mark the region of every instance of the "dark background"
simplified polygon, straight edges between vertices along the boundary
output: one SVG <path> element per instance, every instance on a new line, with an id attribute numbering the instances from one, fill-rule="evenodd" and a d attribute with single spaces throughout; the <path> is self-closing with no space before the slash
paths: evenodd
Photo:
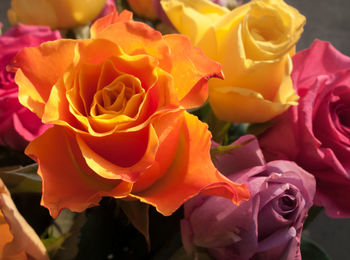
<path id="1" fill-rule="evenodd" d="M 323 40 L 329 41 L 341 52 L 350 56 L 350 17 L 349 13 L 350 7 L 350 0 L 344 0 L 284 0 L 289 4 L 297 8 L 307 18 L 307 22 L 304 28 L 304 32 L 297 46 L 298 50 L 308 48 L 315 38 Z M 338 260 L 349 259 L 350 251 L 350 219 L 330 219 L 321 213 L 310 226 L 304 235 L 310 237 L 320 245 L 329 255 L 334 260 Z M 10 26 L 7 20 L 7 11 L 10 5 L 10 0 L 0 0 L 0 20 L 4 25 L 3 32 Z"/>

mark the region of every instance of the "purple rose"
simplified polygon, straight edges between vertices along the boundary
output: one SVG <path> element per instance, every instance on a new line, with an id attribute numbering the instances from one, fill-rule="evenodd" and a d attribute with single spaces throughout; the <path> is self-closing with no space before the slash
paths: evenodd
<path id="1" fill-rule="evenodd" d="M 7 32 L 0 36 L 0 121 L 0 145 L 6 145 L 19 150 L 24 149 L 25 145 L 46 130 L 48 126 L 42 124 L 40 119 L 34 114 L 20 104 L 17 97 L 18 88 L 14 80 L 14 73 L 6 70 L 6 67 L 17 53 L 20 50 L 25 47 L 37 46 L 46 41 L 60 39 L 61 37 L 59 32 L 57 31 L 52 32 L 49 27 L 39 26 L 20 25 L 10 28 Z"/>
<path id="2" fill-rule="evenodd" d="M 312 176 L 293 162 L 280 160 L 270 162 L 266 164 L 256 139 L 251 134 L 238 139 L 234 144 L 241 144 L 247 140 L 254 139 L 248 143 L 232 151 L 228 154 L 216 156 L 213 161 L 219 171 L 223 172 L 230 179 L 238 183 L 246 183 L 252 196 L 249 200 L 236 205 L 228 200 L 214 196 L 197 196 L 184 204 L 185 216 L 181 223 L 182 240 L 186 251 L 192 254 L 196 252 L 196 248 L 205 248 L 210 255 L 216 259 L 238 260 L 255 259 L 289 259 L 301 259 L 300 250 L 300 239 L 304 221 L 311 206 L 315 191 L 315 180 Z"/>
<path id="3" fill-rule="evenodd" d="M 294 161 L 303 168 L 315 176 L 317 183 L 314 205 L 324 206 L 326 214 L 331 217 L 338 218 L 350 217 L 350 205 L 349 201 L 350 193 L 350 58 L 342 54 L 327 42 L 316 40 L 310 48 L 297 53 L 293 58 L 293 70 L 292 74 L 293 84 L 300 97 L 299 105 L 291 107 L 288 111 L 276 119 L 276 123 L 259 137 L 259 143 L 267 160 L 285 159 Z"/>

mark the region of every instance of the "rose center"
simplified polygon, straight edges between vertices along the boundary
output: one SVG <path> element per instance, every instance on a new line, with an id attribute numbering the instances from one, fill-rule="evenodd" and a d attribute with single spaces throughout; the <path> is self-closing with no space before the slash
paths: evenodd
<path id="1" fill-rule="evenodd" d="M 285 218 L 286 219 L 290 219 L 290 218 L 297 207 L 298 205 L 298 200 L 295 195 L 293 190 L 288 189 L 290 190 L 285 191 L 285 193 L 277 199 L 275 206 L 275 208 L 279 214 Z"/>
<path id="2" fill-rule="evenodd" d="M 258 41 L 279 41 L 282 35 L 284 35 L 286 28 L 283 23 L 282 18 L 273 10 L 266 8 L 260 7 L 255 8 L 250 11 L 248 20 L 247 20 L 249 31 L 254 39 Z"/>
<path id="3" fill-rule="evenodd" d="M 342 125 L 343 125 L 350 128 L 350 107 L 345 109 L 340 112 L 339 111 L 338 117 L 339 115 L 339 119 Z"/>
<path id="4" fill-rule="evenodd" d="M 296 205 L 296 200 L 295 198 L 290 196 L 291 195 L 285 195 L 280 198 L 279 197 L 279 202 L 278 202 L 281 209 L 288 211 L 294 209 Z"/>
<path id="5" fill-rule="evenodd" d="M 140 105 L 144 97 L 145 92 L 141 85 L 140 80 L 131 75 L 125 74 L 116 78 L 113 82 L 96 92 L 91 108 L 91 116 L 114 115 L 114 116 L 121 115 L 125 115 L 130 117 L 134 117 L 137 113 Z"/>

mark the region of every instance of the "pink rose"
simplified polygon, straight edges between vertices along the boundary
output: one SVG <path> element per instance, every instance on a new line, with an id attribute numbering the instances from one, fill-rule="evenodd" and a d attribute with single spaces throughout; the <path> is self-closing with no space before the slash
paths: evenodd
<path id="1" fill-rule="evenodd" d="M 241 144 L 247 140 L 254 139 L 248 143 L 232 151 L 228 154 L 216 156 L 214 162 L 220 171 L 226 174 L 230 180 L 240 183 L 246 183 L 251 194 L 251 199 L 236 206 L 228 200 L 214 196 L 197 196 L 184 204 L 185 216 L 181 223 L 182 241 L 187 252 L 195 253 L 196 247 L 205 248 L 210 255 L 216 259 L 235 260 L 262 259 L 301 259 L 300 252 L 300 239 L 304 220 L 311 205 L 315 191 L 315 182 L 314 177 L 292 162 L 279 160 L 270 162 L 266 164 L 256 139 L 250 135 L 239 138 L 234 144 Z"/>
<path id="2" fill-rule="evenodd" d="M 98 19 L 107 15 L 111 13 L 116 10 L 116 7 L 115 0 L 106 0 L 106 2 L 103 8 L 99 14 L 94 20 L 92 23 Z"/>
<path id="3" fill-rule="evenodd" d="M 33 46 L 37 46 L 46 41 L 55 40 L 61 38 L 59 32 L 57 31 L 52 32 L 49 27 L 20 25 L 11 28 L 7 32 L 0 36 L 0 121 L 0 145 L 7 145 L 15 149 L 23 150 L 27 143 L 45 131 L 48 127 L 41 124 L 41 120 L 37 116 L 19 103 L 17 98 L 18 88 L 14 80 L 14 73 L 6 71 L 6 67 L 17 53 L 20 50 L 25 47 Z"/>
<path id="4" fill-rule="evenodd" d="M 309 49 L 297 53 L 293 58 L 293 69 L 292 77 L 294 85 L 300 97 L 299 106 L 292 107 L 283 115 L 276 120 L 276 124 L 263 134 L 259 139 L 260 144 L 267 160 L 283 159 L 292 160 L 315 176 L 317 183 L 317 187 L 314 204 L 325 207 L 326 215 L 336 218 L 350 217 L 350 205 L 349 201 L 350 193 L 350 58 L 340 53 L 329 43 L 316 40 Z"/>

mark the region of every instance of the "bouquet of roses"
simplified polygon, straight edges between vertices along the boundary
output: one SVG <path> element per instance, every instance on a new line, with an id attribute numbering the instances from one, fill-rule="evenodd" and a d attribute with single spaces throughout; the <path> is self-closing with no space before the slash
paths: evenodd
<path id="1" fill-rule="evenodd" d="M 244 4 L 240 1 L 178 0 L 134 0 L 122 1 L 54 0 L 46 1 L 12 0 L 8 15 L 12 27 L 0 35 L 0 259 L 262 259 L 327 259 L 327 255 L 313 243 L 301 237 L 302 231 L 322 208 L 328 216 L 335 218 L 350 218 L 350 207 L 347 196 L 350 192 L 350 58 L 340 53 L 328 42 L 315 40 L 310 48 L 296 53 L 295 47 L 302 33 L 306 18 L 282 0 L 252 0 Z"/>

